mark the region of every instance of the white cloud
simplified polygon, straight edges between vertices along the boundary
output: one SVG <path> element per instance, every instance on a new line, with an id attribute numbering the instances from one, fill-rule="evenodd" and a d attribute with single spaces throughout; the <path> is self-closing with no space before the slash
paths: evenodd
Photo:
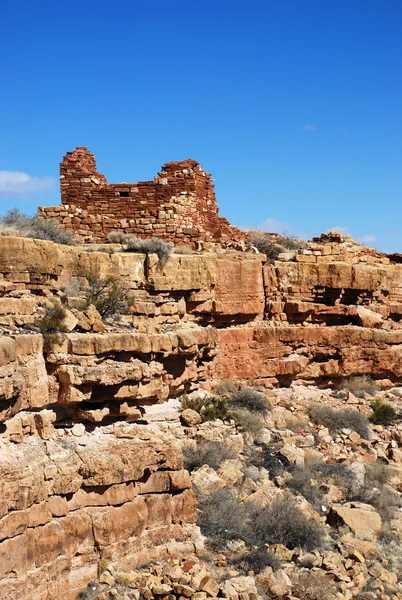
<path id="1" fill-rule="evenodd" d="M 294 233 L 294 228 L 291 224 L 273 219 L 268 218 L 257 226 L 258 229 L 271 233 L 291 234 Z"/>
<path id="2" fill-rule="evenodd" d="M 371 244 L 377 241 L 377 237 L 375 235 L 369 234 L 367 234 L 363 236 L 357 240 L 361 243 L 366 244 Z"/>
<path id="3" fill-rule="evenodd" d="M 28 196 L 36 192 L 53 188 L 56 184 L 56 180 L 52 177 L 45 176 L 41 177 L 33 177 L 26 173 L 18 171 L 14 171 L 0 170 L 0 197 L 15 197 Z"/>
<path id="4" fill-rule="evenodd" d="M 311 123 L 307 123 L 302 126 L 303 131 L 310 132 L 317 130 L 317 126 L 315 124 Z"/>
<path id="5" fill-rule="evenodd" d="M 347 236 L 351 236 L 351 232 L 349 228 L 344 226 L 334 226 L 336 227 L 331 227 L 331 228 L 327 230 L 327 232 L 332 231 L 338 232 L 343 234 Z"/>

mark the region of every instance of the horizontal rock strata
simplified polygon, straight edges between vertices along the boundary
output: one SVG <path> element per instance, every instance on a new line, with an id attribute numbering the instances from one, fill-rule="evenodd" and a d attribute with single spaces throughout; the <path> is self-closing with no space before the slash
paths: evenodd
<path id="1" fill-rule="evenodd" d="M 267 265 L 264 256 L 240 253 L 172 255 L 162 268 L 156 256 L 127 253 L 88 252 L 78 247 L 63 247 L 49 242 L 4 236 L 0 240 L 0 597 L 9 600 L 51 600 L 60 596 L 73 600 L 104 564 L 102 560 L 126 562 L 128 570 L 146 558 L 180 551 L 198 544 L 194 498 L 187 473 L 183 469 L 181 452 L 171 437 L 147 422 L 146 409 L 213 379 L 242 378 L 269 384 L 289 384 L 295 379 L 321 384 L 364 372 L 386 382 L 402 382 L 402 266 L 377 253 L 326 242 L 309 254 L 298 253 Z M 132 305 L 119 322 L 91 323 L 90 316 L 77 313 L 72 283 L 83 271 L 101 279 L 113 275 L 132 294 Z M 46 308 L 62 298 L 71 315 L 68 332 L 44 339 L 34 327 Z M 316 259 L 331 256 L 325 264 Z"/>

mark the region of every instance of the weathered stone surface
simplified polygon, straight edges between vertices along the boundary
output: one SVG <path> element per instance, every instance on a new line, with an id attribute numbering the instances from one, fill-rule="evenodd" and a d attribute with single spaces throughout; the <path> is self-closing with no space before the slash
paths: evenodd
<path id="1" fill-rule="evenodd" d="M 370 505 L 366 505 L 359 503 L 350 503 L 346 505 L 332 505 L 331 510 L 327 518 L 328 522 L 333 525 L 340 524 L 347 525 L 352 532 L 359 538 L 366 539 L 371 539 L 376 537 L 380 530 L 382 525 L 382 521 L 380 516 Z"/>
<path id="2" fill-rule="evenodd" d="M 77 445 L 75 436 L 56 437 L 46 443 L 32 436 L 16 446 L 0 441 L 0 565 L 1 597 L 13 600 L 42 598 L 42 590 L 49 589 L 51 599 L 61 595 L 72 600 L 82 591 L 97 572 L 99 560 L 117 551 L 119 559 L 129 559 L 133 565 L 151 539 L 154 547 L 190 540 L 196 536 L 194 495 L 189 488 L 189 476 L 182 468 L 182 453 L 171 437 L 151 432 L 148 426 L 125 425 L 125 437 L 116 438 L 117 429 L 111 426 L 93 434 L 82 431 L 72 432 L 86 437 L 86 445 Z M 167 485 L 144 487 L 143 479 L 150 473 L 163 478 Z M 156 534 L 160 527 L 167 529 L 163 535 Z"/>
<path id="3" fill-rule="evenodd" d="M 287 327 L 268 327 L 260 324 L 253 327 L 222 329 L 218 331 L 218 351 L 213 366 L 213 371 L 217 377 L 224 379 L 235 377 L 246 379 L 257 379 L 262 377 L 315 380 L 325 377 L 345 377 L 355 374 L 369 374 L 375 377 L 382 377 L 386 371 L 398 380 L 402 375 L 400 353 L 402 349 L 402 331 L 382 331 L 353 326 L 325 327 L 313 326 L 305 328 Z"/>

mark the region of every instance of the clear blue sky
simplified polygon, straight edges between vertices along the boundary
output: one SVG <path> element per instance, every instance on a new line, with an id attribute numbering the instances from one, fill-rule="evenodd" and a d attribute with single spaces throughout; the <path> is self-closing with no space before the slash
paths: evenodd
<path id="1" fill-rule="evenodd" d="M 0 215 L 13 205 L 32 213 L 38 205 L 59 204 L 58 164 L 66 152 L 84 144 L 96 155 L 99 170 L 112 182 L 152 179 L 164 162 L 194 157 L 214 176 L 221 214 L 240 227 L 266 226 L 270 230 L 287 231 L 311 237 L 331 228 L 347 228 L 354 236 L 387 251 L 402 251 L 402 0 L 217 0 L 189 1 L 129 0 L 104 1 L 2 0 L 0 11 L 0 48 L 2 59 L 0 106 Z"/>

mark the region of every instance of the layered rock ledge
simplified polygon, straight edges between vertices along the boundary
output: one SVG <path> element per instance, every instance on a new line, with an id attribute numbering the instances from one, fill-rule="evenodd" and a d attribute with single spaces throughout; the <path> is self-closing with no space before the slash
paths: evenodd
<path id="1" fill-rule="evenodd" d="M 322 249 L 283 258 L 269 265 L 264 256 L 236 252 L 172 255 L 162 269 L 155 255 L 96 252 L 30 239 L 3 237 L 0 243 L 0 598 L 10 600 L 51 600 L 59 596 L 73 600 L 97 574 L 105 560 L 132 568 L 146 558 L 195 550 L 200 538 L 195 522 L 195 502 L 187 472 L 183 470 L 182 453 L 172 436 L 147 422 L 145 408 L 205 385 L 212 379 L 251 379 L 266 385 L 289 385 L 294 379 L 319 385 L 366 372 L 381 381 L 382 386 L 401 383 L 402 319 L 402 266 L 373 251 L 348 252 L 341 243 L 321 243 Z M 106 322 L 103 332 L 85 331 L 77 318 L 71 319 L 69 332 L 46 340 L 34 327 L 46 307 L 62 299 L 67 310 L 74 316 L 75 298 L 64 291 L 78 272 L 89 272 L 100 279 L 113 275 L 128 289 L 134 302 L 119 322 Z"/>

